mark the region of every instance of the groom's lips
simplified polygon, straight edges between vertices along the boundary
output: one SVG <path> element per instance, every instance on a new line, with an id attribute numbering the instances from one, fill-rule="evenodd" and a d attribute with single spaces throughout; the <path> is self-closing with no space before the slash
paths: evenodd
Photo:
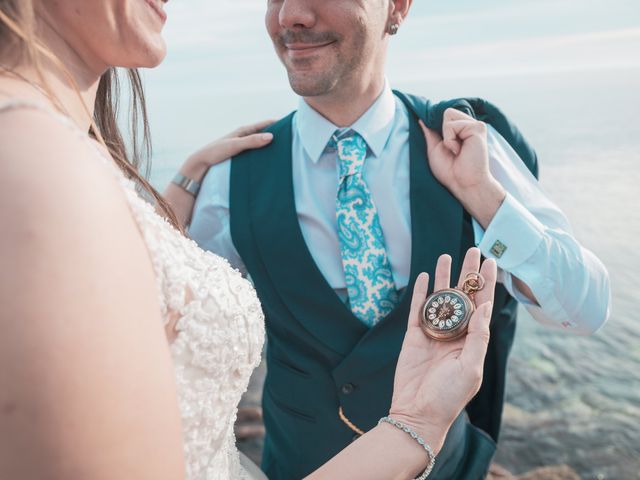
<path id="1" fill-rule="evenodd" d="M 299 43 L 285 44 L 288 53 L 291 58 L 303 58 L 315 54 L 323 48 L 329 46 L 335 42 L 326 42 L 328 43 L 317 44 Z"/>

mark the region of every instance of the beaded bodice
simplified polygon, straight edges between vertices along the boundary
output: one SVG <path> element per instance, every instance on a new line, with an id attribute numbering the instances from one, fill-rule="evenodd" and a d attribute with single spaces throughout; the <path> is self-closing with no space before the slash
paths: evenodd
<path id="1" fill-rule="evenodd" d="M 240 467 L 233 429 L 240 398 L 247 388 L 250 375 L 259 362 L 264 338 L 263 314 L 253 287 L 225 259 L 200 249 L 196 244 L 179 233 L 154 211 L 152 206 L 140 198 L 128 180 L 122 182 L 134 215 L 150 252 L 156 273 L 161 306 L 165 323 L 177 316 L 175 327 L 177 335 L 171 343 L 181 410 L 188 480 L 239 479 L 249 478 Z"/>

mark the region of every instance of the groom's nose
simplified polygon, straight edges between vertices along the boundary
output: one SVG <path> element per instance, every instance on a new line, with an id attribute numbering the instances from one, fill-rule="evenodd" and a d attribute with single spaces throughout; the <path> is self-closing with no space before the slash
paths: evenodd
<path id="1" fill-rule="evenodd" d="M 320 3 L 325 0 L 317 1 L 319 0 L 283 0 L 281 6 L 279 13 L 279 22 L 281 27 L 284 28 L 293 30 L 301 28 L 313 28 L 316 22 L 316 14 L 315 9 L 318 3 Z"/>

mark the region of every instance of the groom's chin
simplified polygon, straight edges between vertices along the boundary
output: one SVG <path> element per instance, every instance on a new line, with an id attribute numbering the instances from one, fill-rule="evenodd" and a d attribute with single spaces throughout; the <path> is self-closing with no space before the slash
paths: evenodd
<path id="1" fill-rule="evenodd" d="M 324 95 L 331 92 L 331 91 L 335 86 L 335 81 L 331 78 L 327 78 L 309 73 L 300 74 L 300 73 L 288 72 L 289 82 L 292 89 L 297 95 L 304 97 L 312 97 Z"/>

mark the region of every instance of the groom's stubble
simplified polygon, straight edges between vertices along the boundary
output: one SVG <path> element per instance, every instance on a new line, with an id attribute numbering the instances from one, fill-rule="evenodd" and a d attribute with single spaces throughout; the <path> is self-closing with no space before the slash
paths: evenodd
<path id="1" fill-rule="evenodd" d="M 317 56 L 297 59 L 289 59 L 284 56 L 280 57 L 286 69 L 291 88 L 300 96 L 309 97 L 324 95 L 333 90 L 339 85 L 347 82 L 357 69 L 358 60 L 342 50 L 337 46 L 345 40 L 338 34 L 334 32 L 316 32 L 304 30 L 296 32 L 288 30 L 279 36 L 277 41 L 283 47 L 288 43 L 309 43 L 332 42 L 325 48 L 333 50 L 329 58 L 319 59 Z M 360 36 L 354 38 L 356 49 L 362 42 Z"/>
<path id="2" fill-rule="evenodd" d="M 359 84 L 366 83 L 369 78 L 382 76 L 386 54 L 386 43 L 383 39 L 387 21 L 386 0 L 357 0 L 343 2 L 340 9 L 330 2 L 308 0 L 270 0 L 266 17 L 266 25 L 277 53 L 287 72 L 291 88 L 302 97 L 345 96 L 345 92 L 360 90 Z"/>

